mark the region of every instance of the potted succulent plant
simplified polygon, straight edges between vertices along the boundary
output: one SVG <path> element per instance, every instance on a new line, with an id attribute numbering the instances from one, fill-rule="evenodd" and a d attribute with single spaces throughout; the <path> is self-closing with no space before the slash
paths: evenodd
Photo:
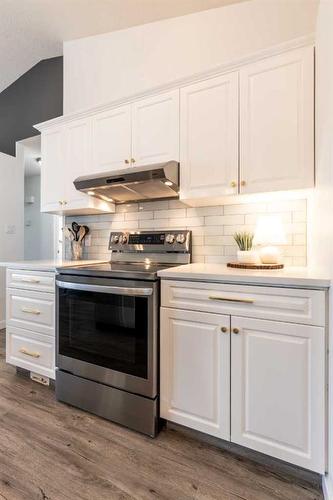
<path id="1" fill-rule="evenodd" d="M 257 252 L 253 248 L 253 243 L 254 235 L 253 233 L 244 231 L 245 232 L 236 232 L 233 236 L 237 244 L 239 249 L 237 252 L 237 259 L 239 263 L 248 264 L 254 264 L 258 263 L 258 256 Z"/>

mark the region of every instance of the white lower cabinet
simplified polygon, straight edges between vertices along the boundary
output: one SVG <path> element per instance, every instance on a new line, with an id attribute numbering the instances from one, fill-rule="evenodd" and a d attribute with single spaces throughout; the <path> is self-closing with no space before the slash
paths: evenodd
<path id="1" fill-rule="evenodd" d="M 238 317 L 231 317 L 231 441 L 312 470 L 323 473 L 325 469 L 325 339 L 325 328 Z"/>
<path id="2" fill-rule="evenodd" d="M 227 316 L 161 308 L 161 323 L 162 327 L 161 340 L 161 417 L 224 439 L 230 439 L 230 335 L 230 317 Z"/>
<path id="3" fill-rule="evenodd" d="M 165 307 L 170 304 L 170 287 L 167 282 L 162 282 L 161 335 L 161 416 L 165 419 L 247 447 L 274 457 L 320 473 L 325 473 L 326 459 L 325 455 L 326 383 L 325 377 L 326 363 L 325 332 L 325 292 L 321 290 L 323 303 L 317 305 L 320 314 L 313 313 L 319 326 L 272 320 L 267 309 L 267 319 L 251 317 L 259 312 L 248 302 L 248 317 L 242 312 L 242 316 L 234 315 L 232 299 L 230 305 L 230 314 L 223 314 Z M 195 301 L 193 308 L 205 307 L 205 302 Z M 286 297 L 291 294 L 293 290 L 285 288 Z M 251 286 L 251 294 L 261 288 Z M 243 291 L 236 285 L 238 295 Z M 248 286 L 243 286 L 245 295 Z"/>
<path id="4" fill-rule="evenodd" d="M 6 362 L 13 365 L 50 378 L 55 379 L 55 273 L 49 272 L 7 269 L 6 315 Z"/>

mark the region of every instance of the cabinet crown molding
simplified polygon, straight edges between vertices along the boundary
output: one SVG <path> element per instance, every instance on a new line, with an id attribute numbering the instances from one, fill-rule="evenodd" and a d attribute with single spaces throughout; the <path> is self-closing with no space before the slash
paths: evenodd
<path id="1" fill-rule="evenodd" d="M 161 86 L 148 89 L 146 91 L 129 96 L 94 107 L 65 115 L 34 125 L 34 128 L 39 131 L 43 131 L 49 128 L 76 120 L 83 119 L 95 114 L 106 111 L 125 104 L 130 104 L 141 99 L 145 98 L 175 89 L 179 89 L 184 86 L 212 77 L 240 69 L 241 67 L 254 62 L 295 49 L 307 46 L 314 46 L 315 40 L 315 34 L 310 34 L 287 41 L 255 52 L 249 55 L 238 58 L 230 62 L 218 65 L 206 71 L 195 74 L 184 78 L 171 81 Z"/>

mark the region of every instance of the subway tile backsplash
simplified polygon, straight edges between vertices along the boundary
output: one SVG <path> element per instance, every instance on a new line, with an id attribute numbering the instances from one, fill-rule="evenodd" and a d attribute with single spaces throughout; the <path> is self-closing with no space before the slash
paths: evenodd
<path id="1" fill-rule="evenodd" d="M 167 201 L 146 202 L 141 204 L 117 205 L 115 214 L 67 217 L 66 224 L 71 224 L 74 220 L 81 224 L 89 225 L 91 237 L 91 246 L 84 247 L 84 258 L 99 259 L 110 259 L 108 248 L 109 233 L 113 230 L 132 230 L 187 229 L 192 230 L 193 238 L 193 262 L 224 263 L 235 259 L 237 248 L 232 236 L 236 231 L 249 230 L 254 231 L 257 217 L 267 213 L 280 215 L 284 224 L 287 235 L 287 245 L 282 246 L 285 265 L 304 266 L 307 262 L 307 200 L 303 200 L 275 201 L 268 203 L 257 203 L 191 208 L 177 200 Z M 65 256 L 69 257 L 69 249 L 67 245 Z"/>

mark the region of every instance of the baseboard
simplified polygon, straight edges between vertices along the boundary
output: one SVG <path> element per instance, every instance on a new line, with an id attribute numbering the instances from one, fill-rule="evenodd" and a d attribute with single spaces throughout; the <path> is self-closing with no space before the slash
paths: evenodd
<path id="1" fill-rule="evenodd" d="M 333 482 L 332 478 L 327 475 L 324 475 L 322 479 L 322 486 L 324 498 L 326 500 L 333 500 Z"/>
<path id="2" fill-rule="evenodd" d="M 3 320 L 1 321 L 0 322 L 0 330 L 5 329 L 6 327 L 6 322 L 7 321 Z"/>

